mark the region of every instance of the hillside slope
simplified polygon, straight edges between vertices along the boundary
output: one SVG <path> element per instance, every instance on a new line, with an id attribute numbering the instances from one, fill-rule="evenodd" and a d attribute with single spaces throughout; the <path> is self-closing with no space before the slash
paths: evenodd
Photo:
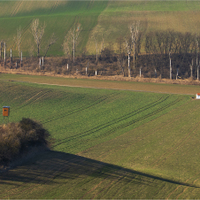
<path id="1" fill-rule="evenodd" d="M 11 106 L 10 121 L 18 121 L 23 117 L 28 117 L 39 120 L 50 133 L 53 139 L 52 151 L 42 152 L 21 165 L 6 172 L 0 174 L 0 198 L 4 199 L 13 198 L 29 198 L 34 199 L 38 198 L 73 199 L 108 199 L 112 198 L 121 199 L 152 199 L 183 198 L 194 199 L 200 196 L 200 179 L 199 168 L 200 160 L 198 152 L 199 148 L 199 114 L 200 108 L 198 100 L 192 100 L 190 95 L 178 95 L 114 90 L 81 88 L 46 85 L 40 85 L 31 83 L 7 81 L 12 77 L 1 75 L 0 88 L 0 104 Z M 38 81 L 52 81 L 51 83 L 63 84 L 71 81 L 75 85 L 81 81 L 87 85 L 87 81 L 75 79 L 71 80 L 44 77 L 36 77 Z M 132 85 L 132 89 L 136 88 L 139 84 L 118 82 L 125 89 L 127 84 Z M 160 88 L 162 84 L 141 84 L 142 86 Z M 183 86 L 171 85 L 177 91 L 182 90 Z M 192 88 L 198 90 L 198 86 L 185 87 Z M 104 84 L 117 82 L 103 81 Z M 164 84 L 163 91 L 168 91 Z M 94 84 L 101 82 L 93 80 Z"/>
<path id="2" fill-rule="evenodd" d="M 42 25 L 45 21 L 46 26 L 45 33 L 43 38 L 41 50 L 43 54 L 45 46 L 53 32 L 54 32 L 58 39 L 57 43 L 49 51 L 48 55 L 59 56 L 63 56 L 63 49 L 62 45 L 65 35 L 75 22 L 79 22 L 82 24 L 83 30 L 80 37 L 80 42 L 76 53 L 81 54 L 83 50 L 90 54 L 96 51 L 94 35 L 98 43 L 98 49 L 104 38 L 104 46 L 118 50 L 117 38 L 124 37 L 128 32 L 128 26 L 133 20 L 141 20 L 141 27 L 143 31 L 160 30 L 172 29 L 176 31 L 198 33 L 200 32 L 200 1 L 181 1 L 159 1 L 161 2 L 153 1 L 70 1 L 36 1 L 9 1 L 0 2 L 0 40 L 5 40 L 7 43 L 7 49 L 13 48 L 15 57 L 17 54 L 17 50 L 15 42 L 13 39 L 17 32 L 17 28 L 22 27 L 22 33 L 23 37 L 22 42 L 22 50 L 26 56 L 28 56 L 32 47 L 36 48 L 30 30 L 30 25 L 33 19 L 39 18 Z"/>

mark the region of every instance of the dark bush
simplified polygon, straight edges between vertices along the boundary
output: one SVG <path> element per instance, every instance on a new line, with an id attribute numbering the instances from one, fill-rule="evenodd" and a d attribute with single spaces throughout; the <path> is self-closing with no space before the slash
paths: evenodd
<path id="1" fill-rule="evenodd" d="M 42 146 L 48 146 L 48 142 L 47 140 L 49 136 L 50 136 L 48 131 L 43 128 L 43 126 L 39 123 L 28 118 L 24 118 L 18 123 L 8 123 L 10 124 L 0 126 L 0 164 L 7 164 L 15 158 L 18 157 L 25 152 L 28 152 L 31 147 Z"/>

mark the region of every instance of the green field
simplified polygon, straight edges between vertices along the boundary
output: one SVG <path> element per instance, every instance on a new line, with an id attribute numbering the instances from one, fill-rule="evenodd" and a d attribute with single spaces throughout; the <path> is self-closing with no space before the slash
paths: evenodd
<path id="1" fill-rule="evenodd" d="M 140 20 L 141 24 L 141 29 L 146 32 L 154 30 L 166 30 L 170 29 L 181 32 L 190 32 L 199 34 L 200 30 L 199 26 L 200 20 L 200 1 L 188 1 L 186 0 L 178 1 L 111 1 L 37 1 L 37 3 L 34 1 L 0 1 L 0 26 L 2 27 L 0 30 L 0 39 L 7 41 L 7 49 L 13 48 L 14 55 L 17 56 L 17 48 L 14 40 L 13 39 L 17 33 L 17 29 L 20 25 L 22 29 L 22 50 L 24 56 L 29 56 L 29 48 L 36 47 L 33 40 L 33 37 L 30 32 L 30 26 L 33 19 L 39 18 L 42 25 L 45 21 L 46 27 L 41 47 L 41 55 L 43 55 L 45 46 L 51 35 L 54 32 L 58 39 L 56 44 L 48 51 L 48 56 L 63 56 L 62 44 L 66 34 L 73 24 L 78 22 L 82 24 L 83 31 L 80 36 L 80 41 L 77 52 L 80 56 L 84 49 L 88 54 L 94 54 L 96 50 L 95 48 L 94 35 L 97 39 L 99 48 L 102 41 L 102 35 L 103 35 L 106 47 L 111 47 L 116 50 L 118 50 L 117 38 L 121 36 L 125 37 L 129 30 L 128 25 L 136 20 Z"/>
<path id="2" fill-rule="evenodd" d="M 84 80 L 47 77 L 37 77 L 29 76 L 29 81 L 44 82 L 51 81 L 51 83 L 64 85 L 70 83 L 75 86 L 81 83 L 90 84 L 104 84 L 121 86 L 120 90 L 71 87 L 22 82 L 8 81 L 26 78 L 28 76 L 16 75 L 2 75 L 0 79 L 0 101 L 2 106 L 6 105 L 11 107 L 10 121 L 19 121 L 23 117 L 28 117 L 40 121 L 50 133 L 53 142 L 51 151 L 45 151 L 34 156 L 20 165 L 6 172 L 0 173 L 0 199 L 43 198 L 69 199 L 74 198 L 94 199 L 123 198 L 149 198 L 160 199 L 168 198 L 172 199 L 179 198 L 198 198 L 200 194 L 200 177 L 199 168 L 200 160 L 198 152 L 199 148 L 199 117 L 200 105 L 198 100 L 193 100 L 194 95 L 156 93 L 162 87 L 164 92 L 168 91 L 168 86 L 179 94 L 184 88 L 187 94 L 190 87 L 191 91 L 198 90 L 199 86 L 186 86 L 155 84 L 144 84 L 124 82 L 91 80 L 92 82 Z M 141 87 L 150 88 L 155 92 L 136 92 L 125 89 L 132 84 L 132 90 Z"/>

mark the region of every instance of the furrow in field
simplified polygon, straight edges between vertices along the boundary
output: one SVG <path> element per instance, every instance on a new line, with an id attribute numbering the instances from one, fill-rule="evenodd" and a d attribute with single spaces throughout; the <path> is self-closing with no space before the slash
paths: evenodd
<path id="1" fill-rule="evenodd" d="M 182 100 L 182 98 L 177 98 L 176 100 L 166 105 L 161 107 L 162 108 L 157 109 L 152 112 L 151 112 L 148 114 L 138 118 L 125 123 L 122 123 L 124 124 L 118 126 L 113 129 L 112 129 L 108 132 L 114 132 L 115 130 L 125 128 L 131 125 L 136 123 L 137 122 L 142 121 L 152 116 L 161 112 L 174 105 Z M 159 104 L 155 105 L 156 106 Z"/>
<path id="2" fill-rule="evenodd" d="M 104 102 L 114 95 L 115 95 L 114 93 L 109 96 L 103 96 L 99 98 L 95 101 L 88 105 L 84 105 L 78 108 L 73 109 L 68 112 L 61 112 L 61 114 L 59 115 L 53 116 L 52 118 L 48 118 L 48 120 L 42 121 L 40 121 L 44 124 L 54 121 L 58 120 L 62 118 L 73 114 L 78 113 L 82 111 L 86 110 L 94 106 L 98 106 L 97 105 L 102 103 L 103 102 Z"/>
<path id="3" fill-rule="evenodd" d="M 175 100 L 176 101 L 171 102 L 166 105 L 161 107 L 160 109 L 156 109 L 155 111 L 148 113 L 150 114 L 144 115 L 136 119 L 132 120 L 128 122 L 126 122 L 107 131 L 105 131 L 105 133 L 100 135 L 100 137 L 107 136 L 112 133 L 116 131 L 117 130 L 125 128 L 133 124 L 148 118 L 163 111 L 171 106 L 172 106 L 181 101 L 182 99 L 182 97 L 180 97 Z M 61 141 L 61 142 L 55 145 L 54 147 L 59 145 L 70 141 L 75 139 L 79 139 L 92 134 L 96 132 L 97 131 L 96 129 L 92 129 L 92 130 L 87 131 L 83 133 L 73 136 L 70 137 Z M 155 102 L 148 108 L 151 108 L 157 105 L 158 105 L 158 101 L 156 105 Z M 163 99 L 159 103 L 165 102 L 164 101 L 169 97 L 167 97 Z M 134 116 L 137 113 L 133 113 Z M 125 120 L 121 120 L 120 122 L 122 122 Z M 146 106 L 145 109 L 143 110 L 146 110 Z M 138 111 L 141 112 L 142 110 Z M 102 129 L 105 128 L 104 126 Z M 116 123 L 119 123 L 119 120 L 118 122 Z"/>
<path id="4" fill-rule="evenodd" d="M 57 7 L 58 1 L 56 1 L 53 5 L 48 14 L 49 15 L 53 14 L 52 13 L 55 9 Z"/>
<path id="5" fill-rule="evenodd" d="M 93 196 L 92 199 L 97 199 L 100 194 L 104 193 L 105 196 L 109 191 L 110 190 L 111 190 L 113 186 L 114 186 L 119 182 L 121 181 L 126 177 L 123 175 L 115 178 L 114 177 L 114 181 L 112 178 L 108 184 L 104 185 L 102 189 Z M 120 171 L 117 172 L 120 173 Z"/>
<path id="6" fill-rule="evenodd" d="M 87 192 L 88 193 L 86 193 L 80 198 L 82 199 L 87 198 L 85 197 L 94 191 L 101 185 L 103 184 L 105 180 L 107 180 L 110 176 L 109 175 L 104 178 L 103 179 L 102 181 L 101 181 Z M 93 199 L 93 198 L 92 197 L 92 199 Z"/>
<path id="7" fill-rule="evenodd" d="M 125 128 L 133 124 L 138 122 L 143 121 L 143 120 L 153 116 L 153 115 L 157 114 L 170 107 L 171 106 L 172 106 L 179 102 L 184 98 L 182 97 L 178 97 L 175 101 L 171 102 L 159 109 L 157 109 L 154 111 L 148 114 L 138 118 L 130 121 L 126 123 L 126 122 L 121 125 L 118 126 L 110 129 L 111 130 L 106 131 L 98 137 L 100 137 L 107 136 L 112 133 L 119 129 Z M 67 139 L 66 138 L 64 142 L 63 139 L 60 143 L 55 145 L 56 146 L 70 141 L 75 139 L 79 139 L 84 137 L 95 133 L 97 131 L 93 131 L 91 132 L 87 132 L 83 134 L 78 134 L 80 135 L 73 136 Z M 76 144 L 76 142 L 71 145 L 68 145 L 68 148 L 74 146 L 78 145 L 79 141 L 78 140 Z"/>
<path id="8" fill-rule="evenodd" d="M 26 106 L 28 106 L 33 103 L 37 101 L 41 98 L 48 94 L 49 92 L 48 91 L 44 93 L 42 92 L 44 92 L 42 89 L 41 91 L 34 95 L 33 96 L 22 103 L 21 106 L 17 107 L 15 110 L 21 109 L 22 108 Z M 44 94 L 41 94 L 42 93 Z"/>
<path id="9" fill-rule="evenodd" d="M 178 198 L 185 193 L 187 189 L 188 190 L 190 187 L 187 186 L 176 198 L 176 199 L 180 199 Z M 196 179 L 193 183 L 194 186 L 195 184 L 199 179 L 200 178 Z M 195 190 L 194 188 L 193 190 Z"/>
<path id="10" fill-rule="evenodd" d="M 62 139 L 61 142 L 60 142 L 53 146 L 53 147 L 57 146 L 66 142 L 68 142 L 77 138 L 81 138 L 92 134 L 96 132 L 104 129 L 112 125 L 114 125 L 118 123 L 122 122 L 134 116 L 135 115 L 145 111 L 152 108 L 153 107 L 163 102 L 170 97 L 168 95 L 166 98 L 162 97 L 159 99 L 153 102 L 138 109 L 125 115 L 111 121 L 101 125 L 93 128 L 85 132 L 77 134 L 77 135 L 69 137 L 66 139 Z M 116 128 L 115 129 L 110 132 L 112 132 L 116 130 Z M 107 135 L 109 132 L 104 133 Z M 117 128 L 120 128 L 119 125 Z M 124 127 L 126 127 L 125 125 Z"/>
<path id="11" fill-rule="evenodd" d="M 174 190 L 165 198 L 168 199 L 179 189 L 179 188 L 184 187 L 182 186 L 184 185 L 180 185 L 176 187 L 175 190 Z M 198 173 L 193 176 L 189 178 L 185 181 L 185 184 L 187 184 L 189 180 L 190 180 L 200 174 Z M 179 194 L 177 195 L 179 196 L 185 192 L 187 190 L 183 191 Z M 184 186 L 185 187 L 187 187 L 184 189 L 189 188 L 190 188 L 190 186 Z M 194 181 L 193 184 L 194 186 L 195 183 L 198 179 Z M 177 196 L 176 199 L 178 198 Z"/>
<path id="12" fill-rule="evenodd" d="M 4 192 L 9 193 L 9 197 L 11 197 L 15 195 L 18 195 L 27 191 L 30 192 L 38 187 L 42 184 L 47 184 L 51 182 L 57 176 L 64 172 L 68 168 L 70 168 L 70 163 L 76 163 L 77 161 L 81 162 L 75 158 L 74 158 L 58 164 L 61 164 L 59 165 L 57 164 L 51 165 L 48 160 L 40 162 L 39 165 L 40 165 L 46 169 L 41 173 L 43 173 L 42 176 L 38 169 L 37 165 L 32 167 L 25 172 L 22 176 L 27 177 L 32 177 L 25 181 L 21 184 L 17 186 L 10 190 Z M 34 184 L 28 187 L 25 186 L 29 184 L 27 183 L 34 183 Z M 3 198 L 8 198 L 7 196 L 3 196 Z M 84 161 L 83 159 L 82 163 Z"/>
<path id="13" fill-rule="evenodd" d="M 37 169 L 37 165 L 35 168 L 31 166 L 28 171 L 24 174 L 22 175 L 25 176 L 30 177 L 34 175 L 35 176 L 31 179 L 26 180 L 23 184 L 21 184 L 10 190 L 6 191 L 7 194 L 9 194 L 9 197 L 14 197 L 21 194 L 25 195 L 28 193 L 30 194 L 38 190 L 39 187 L 43 187 L 43 185 L 54 184 L 58 183 L 57 182 L 56 177 L 61 178 L 62 174 L 68 173 L 70 179 L 74 179 L 74 178 L 78 179 L 83 180 L 81 179 L 82 175 L 86 175 L 86 177 L 90 176 L 91 174 L 95 173 L 105 165 L 104 163 L 91 163 L 86 160 L 88 159 L 83 158 L 75 157 L 77 158 L 73 158 L 66 160 L 62 160 L 62 162 L 54 160 L 42 161 L 38 163 L 39 167 Z M 40 172 L 39 168 L 42 168 L 42 171 Z M 4 196 L 3 198 L 8 198 L 8 196 Z M 66 175 L 62 175 L 66 178 L 67 181 L 67 179 Z M 30 183 L 31 183 L 31 187 L 29 184 Z M 53 161 L 53 165 L 51 164 Z M 29 185 L 28 187 L 25 186 Z"/>
<path id="14" fill-rule="evenodd" d="M 14 10 L 11 14 L 11 17 L 15 15 L 16 15 L 23 3 L 23 1 L 18 1 L 18 5 L 16 6 Z"/>
<path id="15" fill-rule="evenodd" d="M 176 100 L 166 105 L 161 107 L 162 108 L 157 109 L 152 112 L 151 112 L 146 115 L 144 115 L 128 122 L 126 122 L 116 127 L 115 127 L 104 133 L 104 135 L 110 134 L 116 131 L 116 130 L 125 128 L 131 125 L 144 120 L 148 118 L 153 116 L 154 115 L 159 113 L 170 107 L 174 105 L 182 100 L 182 98 L 177 98 Z M 157 103 L 156 107 L 158 105 Z M 161 103 L 160 101 L 159 103 Z"/>
<path id="16" fill-rule="evenodd" d="M 159 109 L 152 112 L 142 117 L 138 118 L 135 120 L 131 121 L 131 124 L 135 123 L 142 120 L 152 116 L 156 114 L 157 114 L 165 109 L 167 109 L 169 107 L 174 105 L 182 100 L 182 98 L 177 98 L 176 100 L 168 104 L 164 107 L 161 108 L 163 109 Z M 138 142 L 145 139 L 146 138 L 155 133 L 153 132 L 148 133 L 150 134 L 145 134 L 145 136 L 143 137 L 138 138 L 137 141 Z M 109 151 L 108 151 L 103 154 L 102 154 L 97 158 L 99 159 L 104 156 L 106 155 L 106 157 L 110 157 L 108 156 L 112 153 L 112 149 Z M 126 148 L 126 146 L 122 147 L 121 147 L 114 151 L 116 152 L 113 153 L 117 154 L 117 152 L 122 150 L 122 148 Z M 126 126 L 128 124 L 125 124 L 122 126 Z M 164 126 L 168 126 L 167 124 Z M 128 125 L 130 123 L 129 121 Z M 158 129 L 160 129 L 159 127 Z M 119 129 L 119 126 L 118 127 Z"/>

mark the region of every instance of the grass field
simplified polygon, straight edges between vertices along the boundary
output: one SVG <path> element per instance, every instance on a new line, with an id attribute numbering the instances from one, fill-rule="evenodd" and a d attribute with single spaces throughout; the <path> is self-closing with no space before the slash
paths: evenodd
<path id="1" fill-rule="evenodd" d="M 184 95 L 184 88 L 186 94 L 198 90 L 198 86 L 187 86 L 156 84 L 90 80 L 69 79 L 49 77 L 37 77 L 29 76 L 28 82 L 15 82 L 7 80 L 18 80 L 27 81 L 27 76 L 17 75 L 0 75 L 0 101 L 2 106 L 7 105 L 11 106 L 10 121 L 18 121 L 23 117 L 28 117 L 40 121 L 50 132 L 53 142 L 51 151 L 43 151 L 21 165 L 6 172 L 0 173 L 0 199 L 25 198 L 82 198 L 87 199 L 94 198 L 148 198 L 161 199 L 168 198 L 172 199 L 179 198 L 198 198 L 200 194 L 200 179 L 199 167 L 200 161 L 198 153 L 199 147 L 199 116 L 200 106 L 198 100 L 192 100 L 193 95 Z M 77 86 L 82 83 L 85 87 L 107 86 L 108 89 L 103 89 L 71 87 L 31 83 L 31 81 L 55 84 Z M 126 89 L 144 88 L 144 84 L 146 89 L 151 88 L 152 92 L 140 92 L 130 91 Z M 168 92 L 170 88 L 180 94 L 156 93 L 162 86 L 162 92 Z M 116 85 L 115 90 L 110 89 Z"/>
<path id="2" fill-rule="evenodd" d="M 96 50 L 93 35 L 97 38 L 99 49 L 103 34 L 105 42 L 105 46 L 117 50 L 117 38 L 127 35 L 128 30 L 128 25 L 135 20 L 141 20 L 141 28 L 146 31 L 157 30 L 163 30 L 172 29 L 181 32 L 186 32 L 199 33 L 200 31 L 199 25 L 200 21 L 200 1 L 188 1 L 184 0 L 182 1 L 41 1 L 36 3 L 33 1 L 0 1 L 0 26 L 3 27 L 0 31 L 0 39 L 6 41 L 8 50 L 13 47 L 14 56 L 17 56 L 17 50 L 15 42 L 13 39 L 17 33 L 17 29 L 20 25 L 23 31 L 22 35 L 22 49 L 24 57 L 29 55 L 28 47 L 34 46 L 33 37 L 30 32 L 30 26 L 33 19 L 39 18 L 41 23 L 45 22 L 46 26 L 44 37 L 41 47 L 41 54 L 44 54 L 44 48 L 52 33 L 54 32 L 58 39 L 57 43 L 48 51 L 48 56 L 63 56 L 62 44 L 66 34 L 73 24 L 79 22 L 82 24 L 83 30 L 80 36 L 80 42 L 78 47 L 77 54 L 81 54 L 84 48 L 89 53 L 94 54 Z"/>

